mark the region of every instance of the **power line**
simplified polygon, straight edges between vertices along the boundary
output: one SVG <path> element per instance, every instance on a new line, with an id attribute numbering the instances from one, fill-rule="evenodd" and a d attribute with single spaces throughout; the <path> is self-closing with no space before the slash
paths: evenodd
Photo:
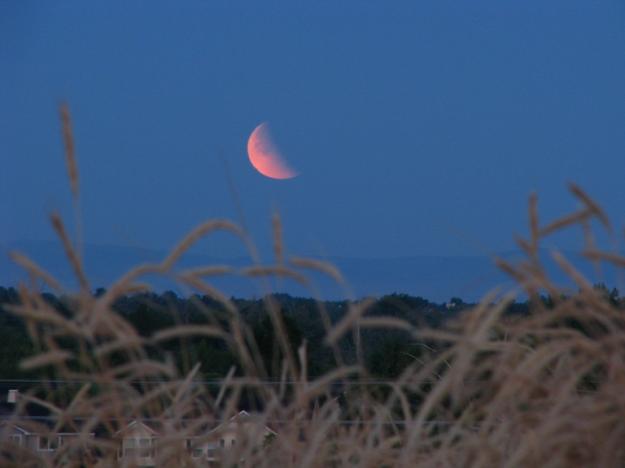
<path id="1" fill-rule="evenodd" d="M 356 425 L 409 425 L 412 421 L 406 420 L 382 420 L 378 421 L 368 420 L 344 419 L 339 419 L 335 422 L 339 424 Z M 19 421 L 44 421 L 55 422 L 60 418 L 52 416 L 21 416 L 17 417 L 5 416 L 0 416 L 0 422 L 10 422 L 19 423 Z M 267 424 L 283 424 L 294 423 L 293 419 L 270 419 L 258 418 L 258 421 Z M 130 420 L 137 420 L 145 422 L 161 422 L 172 418 L 136 417 L 138 418 L 127 418 Z M 448 420 L 430 420 L 423 423 L 425 425 L 452 425 L 456 421 Z M 92 418 L 75 416 L 69 419 L 73 421 L 92 421 Z M 182 418 L 176 420 L 182 422 L 195 422 L 203 418 Z M 210 421 L 217 424 L 230 422 L 230 418 L 224 419 L 214 419 Z M 101 418 L 99 422 L 115 422 L 120 420 L 120 418 Z M 309 424 L 314 421 L 309 418 L 307 419 L 301 419 L 300 422 Z"/>
<path id="2" fill-rule="evenodd" d="M 292 385 L 305 383 L 310 384 L 315 383 L 314 379 L 309 381 L 293 380 L 273 380 L 261 379 L 239 378 L 234 378 L 229 380 L 223 379 L 213 379 L 193 380 L 190 384 L 195 385 L 237 384 L 246 385 L 256 385 L 260 384 L 275 385 L 287 384 Z M 0 385 L 5 384 L 70 384 L 103 383 L 90 379 L 0 379 Z M 345 384 L 354 385 L 395 385 L 400 383 L 395 380 L 366 379 L 362 380 L 338 380 L 328 383 L 328 385 L 341 385 Z M 138 384 L 149 384 L 170 383 L 177 381 L 160 379 L 158 380 L 130 380 L 125 383 Z M 402 385 L 418 383 L 435 383 L 439 381 L 435 379 L 422 379 L 417 382 L 403 382 Z M 179 380 L 181 383 L 184 379 Z"/>

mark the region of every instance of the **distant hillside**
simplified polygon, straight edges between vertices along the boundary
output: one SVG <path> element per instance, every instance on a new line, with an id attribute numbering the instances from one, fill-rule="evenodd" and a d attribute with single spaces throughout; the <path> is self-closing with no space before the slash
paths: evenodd
<path id="1" fill-rule="evenodd" d="M 396 258 L 347 258 L 339 257 L 329 259 L 345 276 L 355 297 L 370 295 L 379 296 L 396 292 L 425 297 L 434 301 L 443 302 L 454 296 L 469 301 L 475 301 L 497 286 L 510 287 L 512 283 L 486 256 L 412 256 Z M 158 261 L 166 257 L 166 252 L 122 246 L 87 245 L 85 251 L 85 267 L 94 288 L 108 285 L 130 268 L 140 263 Z M 67 285 L 76 285 L 60 245 L 53 242 L 14 242 L 0 246 L 0 285 L 11 286 L 26 278 L 23 272 L 8 259 L 8 251 L 13 250 L 24 252 Z M 315 293 L 287 280 L 273 281 L 269 288 L 247 278 L 234 275 L 214 279 L 214 284 L 229 295 L 240 297 L 258 297 L 268 292 L 282 292 L 297 296 L 309 297 Z M 227 260 L 212 258 L 195 252 L 182 257 L 180 268 L 209 264 L 226 264 L 238 268 L 249 265 L 249 261 L 240 258 Z M 347 297 L 344 290 L 318 274 L 310 275 L 322 299 L 341 299 Z M 598 274 L 586 265 L 581 264 L 579 256 L 569 252 L 567 256 L 593 281 L 618 286 L 612 273 L 608 271 Z M 169 289 L 185 292 L 163 278 L 148 278 L 158 292 Z M 552 262 L 547 261 L 549 272 L 564 283 L 565 278 Z M 520 258 L 519 253 L 511 252 L 500 255 L 508 259 Z M 543 256 L 548 260 L 548 253 L 544 251 Z"/>

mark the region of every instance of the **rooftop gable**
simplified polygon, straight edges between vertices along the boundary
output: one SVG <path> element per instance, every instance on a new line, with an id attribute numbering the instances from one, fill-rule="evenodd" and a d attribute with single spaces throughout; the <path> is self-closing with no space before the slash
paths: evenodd
<path id="1" fill-rule="evenodd" d="M 121 429 L 114 434 L 115 437 L 120 437 L 136 435 L 140 435 L 159 436 L 158 432 L 143 422 L 138 420 L 133 420 L 125 427 Z"/>

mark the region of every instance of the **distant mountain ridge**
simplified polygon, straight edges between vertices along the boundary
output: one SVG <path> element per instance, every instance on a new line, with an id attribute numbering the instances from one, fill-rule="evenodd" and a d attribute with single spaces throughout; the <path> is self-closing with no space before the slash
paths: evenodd
<path id="1" fill-rule="evenodd" d="M 338 257 L 327 259 L 340 270 L 349 284 L 349 292 L 318 273 L 305 271 L 315 285 L 315 290 L 305 288 L 290 280 L 272 280 L 268 286 L 237 275 L 229 275 L 209 280 L 226 294 L 239 297 L 258 297 L 268 292 L 282 292 L 297 296 L 315 296 L 317 291 L 321 299 L 340 299 L 348 297 L 379 296 L 396 292 L 424 297 L 434 301 L 445 301 L 452 297 L 460 297 L 468 301 L 476 301 L 495 287 L 509 288 L 513 286 L 511 279 L 495 266 L 492 259 L 486 256 L 409 256 L 394 258 L 358 258 Z M 85 269 L 94 289 L 107 286 L 131 268 L 141 263 L 161 261 L 167 255 L 167 251 L 120 246 L 86 244 L 84 255 Z M 0 285 L 13 286 L 27 278 L 26 274 L 8 258 L 8 251 L 16 250 L 26 254 L 68 287 L 75 287 L 76 281 L 60 245 L 54 242 L 36 241 L 21 241 L 0 244 Z M 184 268 L 210 264 L 229 265 L 236 269 L 250 265 L 251 261 L 243 258 L 223 259 L 195 253 L 185 254 L 177 266 Z M 589 265 L 584 265 L 579 255 L 566 251 L 567 256 L 585 274 L 594 281 L 614 285 L 614 275 L 609 273 L 603 278 L 597 278 Z M 188 292 L 164 278 L 147 278 L 156 291 L 171 289 L 184 293 Z M 548 261 L 548 252 L 543 252 L 550 273 L 559 281 L 565 281 L 565 277 L 552 262 Z M 506 252 L 499 256 L 508 259 L 521 259 L 519 252 Z"/>

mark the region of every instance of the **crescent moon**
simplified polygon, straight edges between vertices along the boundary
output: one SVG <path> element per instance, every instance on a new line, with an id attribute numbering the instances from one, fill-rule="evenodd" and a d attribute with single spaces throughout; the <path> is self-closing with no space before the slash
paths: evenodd
<path id="1" fill-rule="evenodd" d="M 282 157 L 279 151 L 272 142 L 268 123 L 263 122 L 254 129 L 248 140 L 247 146 L 248 156 L 251 164 L 258 172 L 267 177 L 275 179 L 289 179 L 297 176 L 298 172 L 291 168 Z"/>

